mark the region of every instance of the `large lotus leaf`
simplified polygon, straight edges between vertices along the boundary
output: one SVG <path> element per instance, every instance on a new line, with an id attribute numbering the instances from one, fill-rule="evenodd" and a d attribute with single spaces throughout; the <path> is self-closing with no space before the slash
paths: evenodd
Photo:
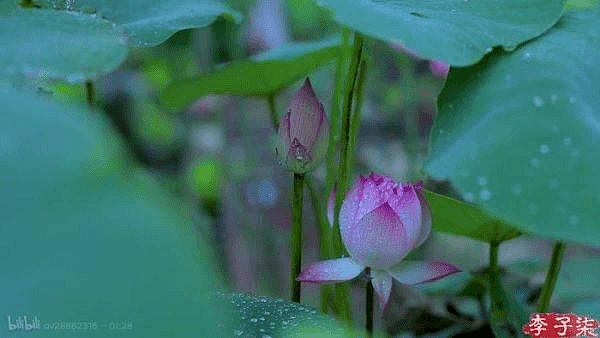
<path id="1" fill-rule="evenodd" d="M 441 60 L 456 66 L 465 66 L 475 63 L 495 46 L 502 46 L 508 49 L 512 49 L 522 42 L 540 35 L 552 26 L 560 17 L 563 7 L 564 0 L 447 0 L 425 1 L 401 0 L 321 0 L 322 5 L 332 10 L 336 20 L 358 31 L 383 40 L 401 43 L 424 58 Z"/>
<path id="2" fill-rule="evenodd" d="M 221 324 L 231 330 L 229 336 L 256 337 L 346 337 L 345 331 L 334 319 L 308 306 L 279 299 L 261 296 L 257 297 L 236 293 L 234 294 L 219 294 L 216 300 L 232 305 L 231 312 L 223 315 L 229 320 Z"/>
<path id="3" fill-rule="evenodd" d="M 107 122 L 98 115 L 91 117 L 88 111 L 53 103 L 30 94 L 10 91 L 0 93 L 0 115 L 3 122 L 0 126 L 0 214 L 2 218 L 0 242 L 0 296 L 2 300 L 0 336 L 71 337 L 218 337 L 216 322 L 224 310 L 207 303 L 209 293 L 223 285 L 214 263 L 214 257 L 206 242 L 198 238 L 194 225 L 175 199 L 152 177 L 141 170 L 134 170 L 124 165 L 124 151 Z M 198 220 L 197 224 L 207 227 L 206 222 Z"/>
<path id="4" fill-rule="evenodd" d="M 179 30 L 204 27 L 211 24 L 217 17 L 224 16 L 238 22 L 242 19 L 241 14 L 233 10 L 223 3 L 215 0 L 153 0 L 131 1 L 95 0 L 78 0 L 73 2 L 75 10 L 94 11 L 99 15 L 123 27 L 129 36 L 129 43 L 136 46 L 154 46 L 163 42 Z"/>
<path id="5" fill-rule="evenodd" d="M 126 38 L 122 30 L 111 23 L 96 16 L 74 12 L 65 12 L 46 9 L 17 9 L 0 15 L 0 64 L 0 77 L 9 77 L 14 78 L 24 75 L 29 77 L 48 78 L 60 78 L 70 82 L 82 82 L 86 80 L 111 71 L 124 61 L 127 55 Z"/>
<path id="6" fill-rule="evenodd" d="M 425 195 L 432 213 L 433 230 L 445 232 L 468 237 L 487 242 L 502 242 L 516 237 L 521 234 L 512 227 L 499 220 L 489 216 L 475 206 L 464 203 L 445 196 L 439 195 L 426 190 Z"/>
<path id="7" fill-rule="evenodd" d="M 269 51 L 255 57 L 251 60 L 243 61 L 224 66 L 216 70 L 194 77 L 174 82 L 162 92 L 160 97 L 163 104 L 170 108 L 181 108 L 202 96 L 213 93 L 227 93 L 252 96 L 263 96 L 275 93 L 287 87 L 316 68 L 320 65 L 337 57 L 341 51 L 341 40 L 337 38 L 332 38 L 321 41 L 308 43 L 292 43 L 278 50 Z"/>
<path id="8" fill-rule="evenodd" d="M 600 168 L 600 71 L 600 24 L 600 9 L 569 11 L 555 27 L 542 36 L 521 46 L 513 53 L 498 51 L 479 64 L 468 68 L 456 68 L 451 71 L 445 88 L 439 98 L 440 112 L 433 131 L 432 152 L 426 171 L 434 177 L 450 179 L 467 200 L 477 203 L 485 210 L 523 231 L 557 239 L 577 241 L 593 245 L 600 245 L 600 193 L 600 182 L 597 173 Z"/>
<path id="9" fill-rule="evenodd" d="M 571 260 L 565 261 L 559 272 L 559 276 L 557 282 L 554 292 L 555 297 L 563 301 L 569 301 L 573 302 L 580 301 L 591 298 L 596 298 L 600 297 L 600 259 L 597 257 L 578 257 Z"/>

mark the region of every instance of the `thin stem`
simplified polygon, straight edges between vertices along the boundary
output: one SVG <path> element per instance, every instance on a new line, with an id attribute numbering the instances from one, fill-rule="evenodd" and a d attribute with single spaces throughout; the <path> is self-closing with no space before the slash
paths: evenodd
<path id="1" fill-rule="evenodd" d="M 499 243 L 497 242 L 491 242 L 490 245 L 489 267 L 492 273 L 497 273 L 499 269 L 498 264 L 498 251 Z"/>
<path id="2" fill-rule="evenodd" d="M 340 111 L 340 103 L 344 86 L 345 63 L 348 58 L 348 43 L 350 31 L 347 27 L 344 27 L 342 31 L 342 48 L 337 61 L 337 65 L 334 92 L 332 102 L 332 108 L 330 122 L 329 140 L 327 154 L 327 159 L 326 163 L 327 167 L 326 186 L 326 193 L 330 193 L 335 183 L 336 169 L 334 164 L 337 145 L 339 139 Z"/>
<path id="3" fill-rule="evenodd" d="M 498 300 L 497 294 L 501 289 L 498 262 L 499 242 L 490 242 L 490 251 L 488 272 L 490 283 L 490 293 L 492 308 L 492 314 L 490 314 L 490 320 L 492 320 L 491 315 L 501 309 L 501 304 Z"/>
<path id="4" fill-rule="evenodd" d="M 339 182 L 336 195 L 334 219 L 334 227 L 332 235 L 333 245 L 333 255 L 336 257 L 342 255 L 344 250 L 341 240 L 339 229 L 339 214 L 348 184 L 349 177 L 348 168 L 348 153 L 350 149 L 350 125 L 353 97 L 362 51 L 363 38 L 359 33 L 355 33 L 350 71 L 347 79 L 345 93 L 344 106 L 342 118 L 341 143 L 341 153 L 339 171 Z"/>
<path id="5" fill-rule="evenodd" d="M 565 244 L 562 242 L 556 242 L 553 251 L 550 265 L 542 291 L 536 308 L 536 312 L 548 312 L 549 307 L 553 291 L 559 272 L 565 248 Z"/>
<path id="6" fill-rule="evenodd" d="M 272 93 L 266 96 L 269 104 L 270 112 L 272 123 L 276 132 L 279 128 L 279 120 L 277 114 L 275 103 L 275 94 Z"/>
<path id="7" fill-rule="evenodd" d="M 367 268 L 367 275 L 368 279 L 366 287 L 366 326 L 365 326 L 367 333 L 367 337 L 371 338 L 373 333 L 373 320 L 374 298 L 374 290 L 370 276 L 370 272 Z"/>
<path id="8" fill-rule="evenodd" d="M 94 85 L 92 81 L 91 80 L 87 80 L 85 83 L 86 91 L 86 98 L 88 105 L 91 109 L 94 107 L 95 100 L 95 96 Z"/>
<path id="9" fill-rule="evenodd" d="M 355 33 L 352 53 L 351 66 L 346 83 L 342 120 L 341 141 L 341 158 L 338 174 L 339 178 L 335 204 L 334 221 L 334 227 L 332 231 L 331 241 L 333 257 L 338 257 L 342 255 L 345 250 L 341 240 L 339 228 L 339 215 L 342 203 L 348 184 L 349 177 L 348 168 L 348 154 L 350 147 L 350 128 L 351 110 L 355 85 L 362 52 L 363 38 L 359 33 Z M 348 297 L 350 289 L 348 285 L 344 283 L 338 283 L 335 287 L 336 299 L 335 303 L 338 314 L 343 320 L 351 322 L 351 311 Z"/>
<path id="10" fill-rule="evenodd" d="M 302 216 L 303 194 L 304 175 L 298 174 L 294 174 L 293 193 L 293 208 L 292 221 L 291 244 L 291 276 L 292 296 L 291 300 L 295 302 L 300 302 L 301 288 L 301 283 L 297 279 L 301 270 L 302 237 Z"/>
<path id="11" fill-rule="evenodd" d="M 33 8 L 34 6 L 33 0 L 22 0 L 20 4 L 22 8 Z"/>
<path id="12" fill-rule="evenodd" d="M 328 222 L 324 216 L 324 214 L 321 201 L 310 178 L 306 178 L 306 184 L 314 211 L 315 217 L 315 223 L 318 224 L 320 256 L 323 260 L 329 258 L 329 246 L 328 241 L 330 237 L 330 231 Z M 327 313 L 329 301 L 333 299 L 333 290 L 331 285 L 321 285 L 321 310 Z"/>
<path id="13" fill-rule="evenodd" d="M 367 69 L 367 63 L 365 59 L 361 60 L 359 73 L 357 81 L 355 97 L 356 97 L 356 101 L 352 115 L 351 123 L 350 130 L 351 128 L 350 137 L 350 149 L 348 153 L 349 160 L 348 161 L 348 172 L 351 173 L 354 165 L 354 160 L 356 151 L 358 135 L 360 123 L 360 116 L 362 105 L 362 91 L 364 87 L 365 78 Z"/>

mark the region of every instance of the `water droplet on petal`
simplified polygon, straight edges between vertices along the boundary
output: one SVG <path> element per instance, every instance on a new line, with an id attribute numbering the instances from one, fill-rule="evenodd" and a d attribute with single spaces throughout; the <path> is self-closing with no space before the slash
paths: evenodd
<path id="1" fill-rule="evenodd" d="M 489 190 L 485 189 L 481 191 L 479 195 L 482 200 L 486 200 L 486 201 L 490 199 L 491 197 L 491 192 Z"/>
<path id="2" fill-rule="evenodd" d="M 577 100 L 575 97 L 570 97 L 569 99 L 569 103 L 571 104 L 575 104 Z"/>
<path id="3" fill-rule="evenodd" d="M 256 318 L 251 318 L 250 321 L 254 323 L 255 323 L 259 320 Z"/>
<path id="4" fill-rule="evenodd" d="M 543 154 L 547 154 L 550 150 L 548 145 L 544 144 L 540 145 L 540 153 Z"/>
<path id="5" fill-rule="evenodd" d="M 569 137 L 565 137 L 563 140 L 563 144 L 566 146 L 570 145 L 571 143 L 571 138 Z"/>
<path id="6" fill-rule="evenodd" d="M 542 107 L 544 103 L 541 97 L 537 96 L 533 97 L 533 102 L 535 106 L 539 108 L 540 107 Z"/>
<path id="7" fill-rule="evenodd" d="M 473 202 L 474 198 L 474 197 L 473 193 L 469 192 L 467 194 L 466 192 L 464 197 L 467 202 Z"/>
<path id="8" fill-rule="evenodd" d="M 487 178 L 482 176 L 479 176 L 477 179 L 478 184 L 482 186 L 485 186 L 487 183 Z"/>
<path id="9" fill-rule="evenodd" d="M 555 103 L 558 99 L 558 95 L 556 94 L 552 94 L 551 99 L 551 103 Z"/>
<path id="10" fill-rule="evenodd" d="M 235 336 L 240 336 L 244 333 L 243 332 L 242 330 L 234 330 L 234 332 L 233 332 Z"/>

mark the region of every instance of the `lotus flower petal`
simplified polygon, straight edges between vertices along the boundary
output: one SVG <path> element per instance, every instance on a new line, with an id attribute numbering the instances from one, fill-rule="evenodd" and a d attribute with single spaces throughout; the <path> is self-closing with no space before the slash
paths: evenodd
<path id="1" fill-rule="evenodd" d="M 420 233 L 414 249 L 420 246 L 426 241 L 430 234 L 432 229 L 432 218 L 430 209 L 426 200 L 424 196 L 424 185 L 422 181 L 418 183 L 413 185 L 419 199 L 421 206 L 421 213 L 422 223 Z"/>
<path id="2" fill-rule="evenodd" d="M 335 186 L 332 190 L 328 199 L 327 208 L 327 216 L 330 226 L 333 227 L 334 225 L 335 202 L 336 197 L 336 193 L 337 191 Z"/>
<path id="3" fill-rule="evenodd" d="M 402 283 L 407 284 L 416 284 L 429 281 L 432 281 L 460 271 L 459 269 L 452 265 L 444 263 L 419 261 L 404 261 L 387 270 L 387 271 L 393 278 Z"/>
<path id="4" fill-rule="evenodd" d="M 399 262 L 413 249 L 422 234 L 421 217 L 422 208 L 416 192 L 411 184 L 403 185 L 394 181 L 390 178 L 374 174 L 367 177 L 361 177 L 346 197 L 340 213 L 340 230 L 343 242 L 351 256 L 362 265 L 378 269 L 387 269 Z"/>
<path id="5" fill-rule="evenodd" d="M 365 216 L 351 228 L 344 226 L 340 228 L 343 241 L 351 257 L 364 266 L 379 269 L 387 269 L 394 265 L 403 259 L 411 249 L 412 241 L 406 234 L 405 227 L 398 216 L 387 203 L 385 203 Z"/>
<path id="6" fill-rule="evenodd" d="M 335 283 L 350 280 L 358 276 L 364 269 L 364 267 L 360 265 L 350 258 L 341 258 L 339 259 L 335 259 L 317 262 L 305 268 L 300 274 L 297 279 L 298 281 L 318 283 Z"/>
<path id="7" fill-rule="evenodd" d="M 384 309 L 387 304 L 391 292 L 392 284 L 392 278 L 386 271 L 382 270 L 371 270 L 371 282 L 373 286 L 375 292 L 378 296 L 379 302 L 379 312 L 382 313 Z"/>

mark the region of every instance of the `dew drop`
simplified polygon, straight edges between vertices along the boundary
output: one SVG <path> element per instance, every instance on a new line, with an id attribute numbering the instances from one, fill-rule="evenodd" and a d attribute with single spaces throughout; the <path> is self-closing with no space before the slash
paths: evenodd
<path id="1" fill-rule="evenodd" d="M 486 49 L 486 53 L 488 53 L 492 52 L 493 48 L 491 47 L 489 47 Z"/>
<path id="2" fill-rule="evenodd" d="M 526 53 L 525 53 L 524 57 L 526 58 L 530 58 L 531 54 L 528 52 Z"/>
<path id="3" fill-rule="evenodd" d="M 530 160 L 530 164 L 534 167 L 538 167 L 540 164 L 540 163 L 539 159 L 535 158 L 533 158 Z"/>
<path id="4" fill-rule="evenodd" d="M 537 96 L 533 97 L 533 102 L 535 106 L 539 108 L 540 107 L 542 107 L 544 103 L 541 97 Z"/>
<path id="5" fill-rule="evenodd" d="M 513 185 L 511 188 L 511 192 L 515 195 L 520 195 L 522 191 L 522 189 L 520 185 Z"/>
<path id="6" fill-rule="evenodd" d="M 574 215 L 570 215 L 572 216 L 569 216 L 569 223 L 570 225 L 574 225 L 578 224 L 579 220 L 578 216 Z"/>
<path id="7" fill-rule="evenodd" d="M 534 204 L 530 204 L 528 208 L 530 213 L 535 215 L 537 212 L 537 206 Z"/>
<path id="8" fill-rule="evenodd" d="M 482 186 L 485 186 L 487 183 L 487 178 L 482 176 L 479 176 L 477 179 L 478 184 Z"/>
<path id="9" fill-rule="evenodd" d="M 283 320 L 282 323 L 284 325 L 288 325 L 289 323 L 289 321 Z"/>
<path id="10" fill-rule="evenodd" d="M 571 104 L 575 104 L 577 100 L 575 97 L 570 97 L 569 99 L 569 103 Z"/>
<path id="11" fill-rule="evenodd" d="M 464 197 L 467 202 L 472 202 L 474 199 L 474 194 L 470 192 L 466 193 Z"/>
<path id="12" fill-rule="evenodd" d="M 558 99 L 558 95 L 556 94 L 552 94 L 551 97 L 551 103 L 555 103 Z"/>
<path id="13" fill-rule="evenodd" d="M 567 137 L 563 138 L 563 143 L 566 147 L 567 146 L 571 144 L 571 139 L 570 137 Z"/>
<path id="14" fill-rule="evenodd" d="M 540 146 L 540 152 L 541 154 L 545 154 L 549 153 L 550 150 L 548 145 L 544 144 L 543 144 L 541 145 Z"/>
<path id="15" fill-rule="evenodd" d="M 240 336 L 244 333 L 243 332 L 242 330 L 234 330 L 234 332 L 233 332 L 235 336 Z"/>
<path id="16" fill-rule="evenodd" d="M 485 189 L 481 191 L 479 195 L 482 200 L 489 200 L 491 197 L 491 192 L 489 190 Z"/>
<path id="17" fill-rule="evenodd" d="M 261 337 L 263 338 L 274 338 L 272 336 L 268 335 L 266 335 L 266 334 Z"/>
<path id="18" fill-rule="evenodd" d="M 256 318 L 251 318 L 250 321 L 254 323 L 255 323 L 259 320 Z"/>
<path id="19" fill-rule="evenodd" d="M 576 149 L 572 149 L 570 153 L 571 156 L 574 157 L 578 157 L 580 153 L 579 150 Z"/>

